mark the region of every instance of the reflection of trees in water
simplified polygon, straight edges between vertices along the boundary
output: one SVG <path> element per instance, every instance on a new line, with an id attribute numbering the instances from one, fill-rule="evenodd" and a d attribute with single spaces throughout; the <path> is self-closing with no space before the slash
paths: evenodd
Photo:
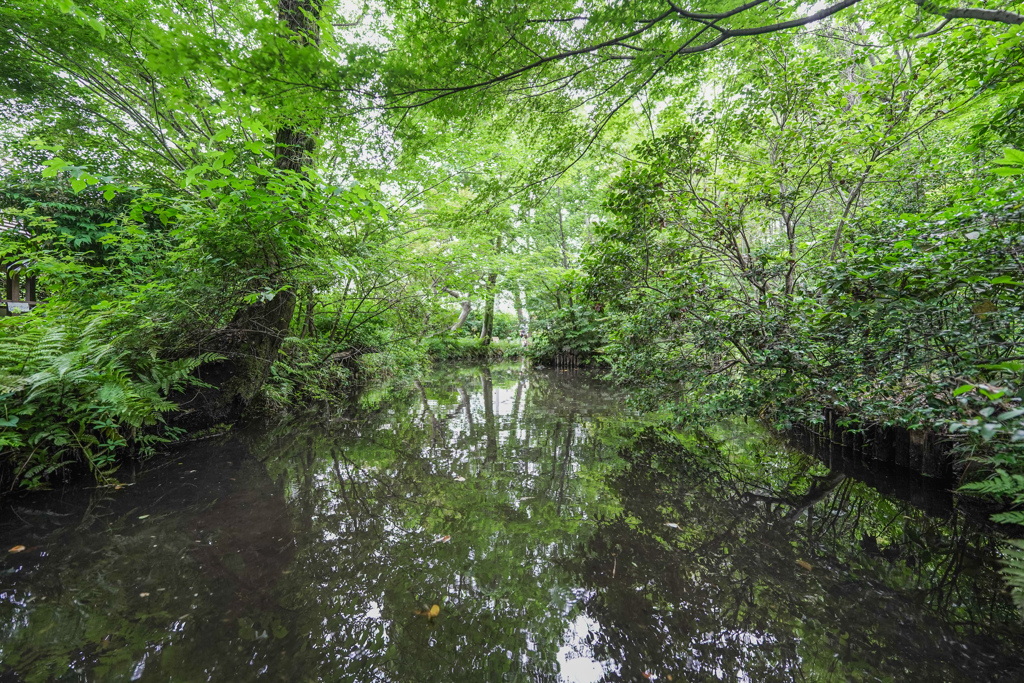
<path id="1" fill-rule="evenodd" d="M 585 581 L 600 588 L 586 603 L 587 616 L 599 623 L 590 645 L 600 657 L 620 662 L 620 670 L 605 680 L 634 680 L 644 672 L 684 674 L 684 680 L 843 680 L 864 670 L 905 680 L 1018 680 L 1023 663 L 1017 650 L 1021 633 L 992 568 L 993 541 L 980 537 L 958 515 L 944 523 L 925 518 L 911 508 L 874 499 L 871 491 L 840 474 L 811 475 L 815 468 L 797 459 L 787 471 L 776 472 L 777 493 L 761 482 L 752 490 L 722 473 L 735 468 L 682 448 L 674 453 L 656 440 L 622 453 L 632 464 L 611 483 L 623 501 L 623 514 L 602 523 L 577 566 Z M 610 578 L 613 553 L 617 556 L 617 576 Z M 891 541 L 879 548 L 877 538 Z"/>
<path id="2" fill-rule="evenodd" d="M 979 636 L 1013 620 L 990 560 L 994 548 L 959 516 L 939 521 L 881 498 L 856 481 L 805 458 L 758 456 L 747 462 L 722 458 L 715 443 L 698 438 L 682 450 L 655 439 L 632 440 L 622 454 L 629 467 L 608 482 L 624 509 L 605 516 L 596 529 L 579 518 L 593 516 L 605 482 L 585 488 L 583 472 L 607 459 L 596 428 L 582 429 L 573 384 L 533 377 L 501 378 L 478 372 L 449 385 L 418 385 L 408 399 L 416 408 L 380 416 L 390 429 L 349 425 L 370 448 L 345 448 L 331 455 L 331 484 L 317 477 L 314 534 L 341 528 L 349 538 L 332 548 L 323 535 L 302 544 L 319 552 L 305 563 L 310 574 L 298 586 L 334 584 L 342 598 L 314 615 L 329 625 L 325 649 L 341 656 L 360 634 L 374 633 L 365 654 L 398 679 L 414 667 L 420 680 L 520 672 L 540 680 L 555 673 L 553 654 L 565 643 L 567 625 L 583 615 L 594 623 L 588 637 L 572 644 L 582 655 L 612 662 L 606 680 L 635 680 L 644 673 L 681 673 L 690 680 L 735 679 L 743 672 L 753 680 L 839 680 L 864 672 L 926 680 L 970 680 L 980 670 L 992 681 L 1021 663 L 1008 655 L 1007 643 L 1020 632 L 1006 625 L 994 647 Z M 438 602 L 443 615 L 432 625 L 411 611 Z M 511 393 L 511 412 L 498 414 L 495 385 Z M 544 501 L 543 507 L 516 503 L 531 498 Z M 352 677 L 368 665 L 351 662 Z"/>
<path id="3" fill-rule="evenodd" d="M 49 578 L 93 591 L 37 614 L 30 626 L 42 638 L 44 615 L 66 630 L 64 650 L 46 650 L 54 663 L 77 642 L 84 662 L 115 660 L 70 624 L 117 631 L 121 670 L 160 649 L 160 664 L 149 663 L 146 675 L 198 680 L 200 671 L 230 671 L 232 680 L 254 679 L 262 668 L 269 680 L 557 680 L 559 651 L 603 662 L 605 680 L 643 680 L 643 674 L 672 675 L 677 680 L 836 681 L 888 676 L 903 680 L 1013 680 L 1019 630 L 992 563 L 995 546 L 960 515 L 932 519 L 806 457 L 750 444 L 730 449 L 698 432 L 682 435 L 621 414 L 614 395 L 583 377 L 500 368 L 472 370 L 378 394 L 360 409 L 313 428 L 290 425 L 245 440 L 264 468 L 236 484 L 212 468 L 208 475 L 222 483 L 189 499 L 210 502 L 162 522 L 161 541 L 171 546 L 157 575 L 166 586 L 203 595 L 198 620 L 181 628 L 177 607 L 151 600 L 160 609 L 138 621 L 139 604 L 110 608 L 97 585 L 127 585 L 153 561 L 148 534 L 124 532 L 100 554 L 78 553 Z M 186 563 L 176 558 L 195 536 L 219 538 L 219 545 L 188 550 Z M 413 612 L 437 603 L 442 611 L 433 621 Z"/>
<path id="4" fill-rule="evenodd" d="M 308 631 L 321 634 L 315 648 L 322 667 L 329 662 L 339 677 L 363 680 L 457 680 L 461 676 L 493 681 L 510 672 L 526 675 L 532 680 L 554 679 L 558 667 L 555 658 L 567 622 L 577 608 L 569 589 L 573 582 L 552 566 L 552 557 L 571 553 L 583 542 L 582 512 L 593 509 L 599 483 L 576 481 L 571 474 L 586 464 L 575 461 L 574 449 L 581 429 L 574 414 L 556 418 L 529 406 L 536 383 L 523 376 L 506 377 L 482 370 L 454 384 L 414 384 L 410 393 L 370 419 L 338 424 L 318 445 L 314 473 L 293 471 L 288 474 L 304 500 L 293 501 L 316 521 L 304 540 L 294 575 L 294 608 L 306 617 Z M 413 610 L 440 603 L 441 615 L 431 623 Z M 281 442 L 275 448 L 275 462 L 300 463 Z M 496 388 L 508 399 L 500 412 Z M 354 647 L 362 652 L 359 658 L 348 657 Z M 551 599 L 564 593 L 555 608 Z M 527 505 L 522 499 L 544 501 Z"/>
<path id="5" fill-rule="evenodd" d="M 608 459 L 594 428 L 583 429 L 576 414 L 579 387 L 553 379 L 513 378 L 514 385 L 479 372 L 449 386 L 416 386 L 417 422 L 391 421 L 391 430 L 373 433 L 376 445 L 396 453 L 389 466 L 356 457 L 316 507 L 334 504 L 340 517 L 367 520 L 355 533 L 377 530 L 363 554 L 375 557 L 373 565 L 353 567 L 355 577 L 378 576 L 380 581 L 345 586 L 350 595 L 374 595 L 365 605 L 381 605 L 385 623 L 372 622 L 391 649 L 382 658 L 396 677 L 419 660 L 422 680 L 471 671 L 501 673 L 508 652 L 532 654 L 507 669 L 541 677 L 553 673 L 552 653 L 565 643 L 565 626 L 583 614 L 596 623 L 588 638 L 573 645 L 584 655 L 615 663 L 607 680 L 634 680 L 644 673 L 688 670 L 692 679 L 726 677 L 744 671 L 754 680 L 826 680 L 863 671 L 906 677 L 909 665 L 924 680 L 967 680 L 978 665 L 971 657 L 997 656 L 980 666 L 996 680 L 1012 661 L 991 646 L 975 642 L 979 634 L 1013 619 L 991 567 L 992 547 L 959 517 L 938 521 L 880 498 L 858 482 L 806 459 L 786 456 L 756 467 L 722 458 L 716 444 L 699 438 L 686 449 L 672 448 L 657 439 L 634 441 L 621 453 L 630 466 L 610 483 L 624 510 L 606 517 L 597 528 L 578 522 L 581 515 L 593 516 L 604 483 L 585 490 L 583 470 Z M 444 616 L 431 626 L 411 614 L 412 608 L 442 602 Z M 498 414 L 494 386 L 511 391 L 511 412 Z M 535 497 L 545 502 L 540 512 L 516 501 Z M 461 472 L 470 481 L 453 487 L 450 478 Z M 458 654 L 455 662 L 437 658 L 438 650 Z M 327 619 L 344 631 L 347 621 L 335 615 Z M 950 641 L 970 646 L 968 653 L 948 647 Z M 452 536 L 448 543 L 433 543 L 440 534 Z M 565 598 L 553 610 L 552 594 Z M 1007 626 L 1003 642 L 1018 632 Z M 359 557 L 351 545 L 343 555 Z"/>

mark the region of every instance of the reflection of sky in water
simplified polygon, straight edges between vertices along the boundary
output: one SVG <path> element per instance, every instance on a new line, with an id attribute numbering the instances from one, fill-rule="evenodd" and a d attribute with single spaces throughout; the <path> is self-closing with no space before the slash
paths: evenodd
<path id="1" fill-rule="evenodd" d="M 571 622 L 563 637 L 567 643 L 559 648 L 557 658 L 559 666 L 559 680 L 568 683 L 595 683 L 603 678 L 606 673 L 616 671 L 618 667 L 612 662 L 599 662 L 594 659 L 585 641 L 589 634 L 600 629 L 599 624 L 585 616 L 580 616 Z"/>

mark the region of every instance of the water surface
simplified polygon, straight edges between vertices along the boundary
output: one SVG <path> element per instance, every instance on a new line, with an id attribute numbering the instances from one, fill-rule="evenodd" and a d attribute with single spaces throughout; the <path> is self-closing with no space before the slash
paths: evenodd
<path id="1" fill-rule="evenodd" d="M 0 555 L 0 681 L 574 681 L 1024 681 L 1024 629 L 999 574 L 1000 539 L 937 490 L 938 505 L 904 500 L 788 447 L 743 420 L 680 431 L 627 411 L 622 392 L 582 373 L 496 368 L 445 371 L 399 390 L 370 392 L 352 410 L 299 423 L 268 425 L 193 444 L 125 479 L 120 490 L 82 488 L 7 500 L 0 512 L 0 549 L 24 544 L 26 551 Z"/>

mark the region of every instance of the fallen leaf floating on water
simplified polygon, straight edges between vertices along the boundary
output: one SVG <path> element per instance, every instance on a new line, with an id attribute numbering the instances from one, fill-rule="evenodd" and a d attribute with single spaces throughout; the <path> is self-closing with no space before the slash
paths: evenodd
<path id="1" fill-rule="evenodd" d="M 809 571 L 813 569 L 813 566 L 809 563 L 803 560 L 797 560 L 797 564 L 804 569 Z"/>
<path id="2" fill-rule="evenodd" d="M 414 613 L 419 616 L 426 616 L 428 620 L 430 620 L 439 615 L 440 609 L 439 605 L 435 604 L 430 607 L 430 610 L 414 610 Z"/>
<path id="3" fill-rule="evenodd" d="M 9 549 L 10 554 L 11 553 L 17 553 L 22 552 L 26 550 L 26 546 L 22 545 L 17 545 Z"/>
<path id="4" fill-rule="evenodd" d="M 671 528 L 678 529 L 680 528 L 678 524 L 676 523 L 668 522 L 663 524 L 666 526 Z"/>

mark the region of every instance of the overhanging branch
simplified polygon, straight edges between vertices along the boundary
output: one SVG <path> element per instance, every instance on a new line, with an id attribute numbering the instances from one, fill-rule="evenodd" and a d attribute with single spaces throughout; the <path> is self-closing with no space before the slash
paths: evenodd
<path id="1" fill-rule="evenodd" d="M 949 20 L 958 19 L 973 19 L 982 21 L 1016 25 L 1024 24 L 1024 16 L 1007 10 L 976 8 L 949 8 L 943 7 L 930 0 L 913 0 L 923 11 Z"/>

